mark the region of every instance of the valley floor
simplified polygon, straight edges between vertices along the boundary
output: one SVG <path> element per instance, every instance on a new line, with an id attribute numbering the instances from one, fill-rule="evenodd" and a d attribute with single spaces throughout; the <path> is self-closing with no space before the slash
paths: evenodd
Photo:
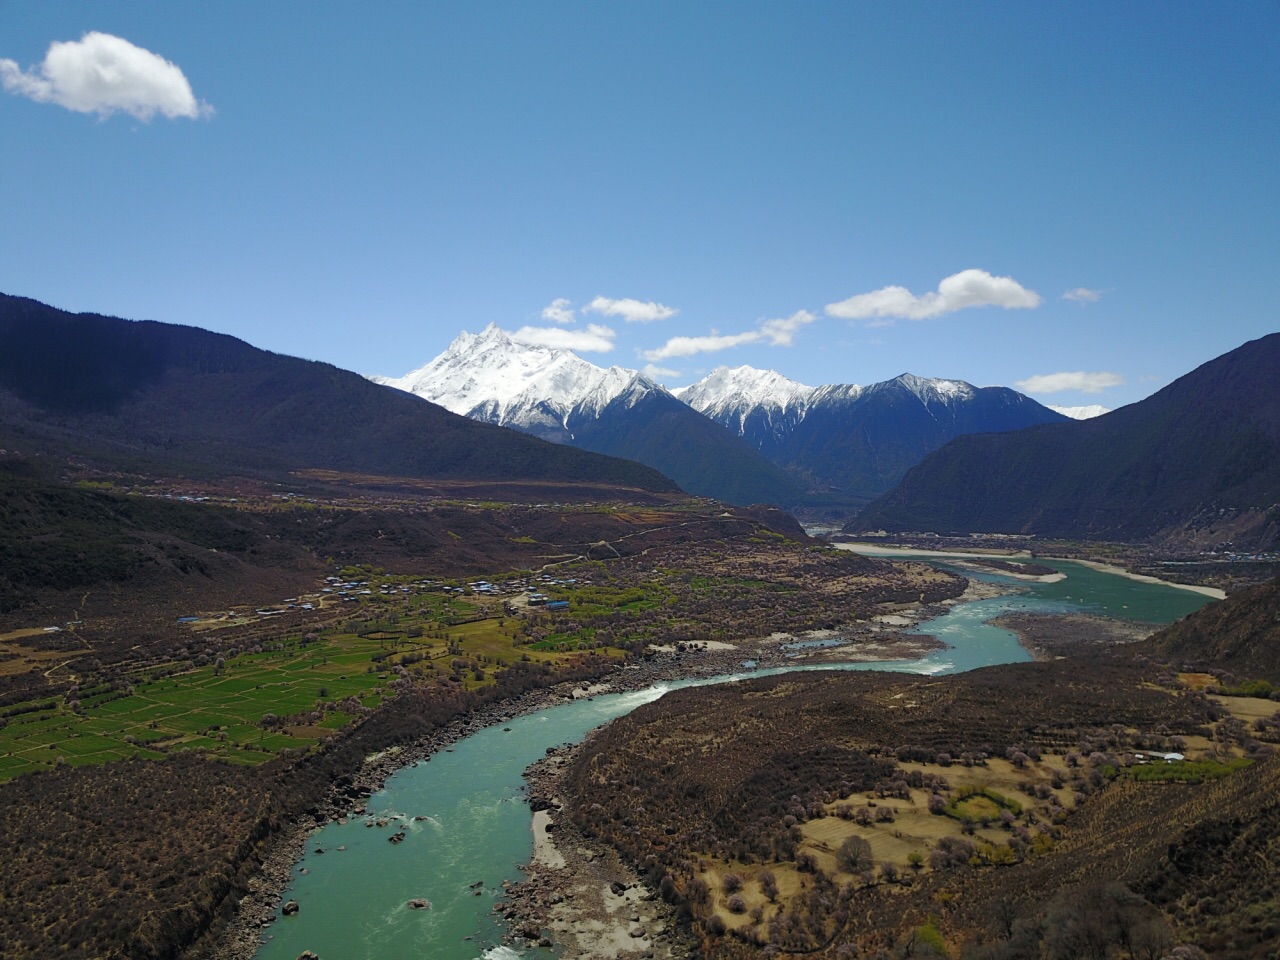
<path id="1" fill-rule="evenodd" d="M 651 645 L 646 656 L 621 664 L 599 681 L 565 684 L 531 692 L 514 701 L 499 703 L 406 748 L 387 751 L 368 760 L 355 780 L 363 792 L 378 790 L 392 773 L 423 760 L 483 728 L 575 698 L 643 689 L 667 682 L 785 666 L 913 660 L 946 646 L 934 637 L 903 632 L 921 621 L 938 616 L 957 603 L 1002 595 L 1008 588 L 971 580 L 962 596 L 934 604 L 902 603 L 892 612 L 837 630 L 818 630 L 799 633 L 775 632 L 766 637 Z M 553 931 L 562 957 L 602 958 L 654 952 L 655 958 L 684 956 L 685 944 L 667 910 L 609 850 L 591 846 L 567 825 L 565 833 L 553 837 L 535 821 L 536 856 L 528 868 L 529 880 L 510 891 L 506 908 L 514 941 L 521 940 L 520 930 Z M 274 845 L 245 902 L 210 954 L 212 960 L 251 960 L 277 920 L 284 892 L 313 833 L 329 821 L 361 814 L 363 800 L 336 796 L 315 815 L 304 815 Z M 626 888 L 621 894 L 609 888 L 620 880 Z"/>

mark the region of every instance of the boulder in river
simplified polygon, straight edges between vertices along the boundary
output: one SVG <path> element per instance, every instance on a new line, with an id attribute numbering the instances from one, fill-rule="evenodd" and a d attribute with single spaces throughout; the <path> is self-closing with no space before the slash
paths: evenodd
<path id="1" fill-rule="evenodd" d="M 298 902 L 295 900 L 289 900 L 282 906 L 282 914 L 287 916 L 297 914 L 300 908 Z"/>
<path id="2" fill-rule="evenodd" d="M 424 898 L 413 898 L 407 901 L 407 907 L 415 910 L 426 909 L 430 909 L 432 905 L 430 901 Z"/>

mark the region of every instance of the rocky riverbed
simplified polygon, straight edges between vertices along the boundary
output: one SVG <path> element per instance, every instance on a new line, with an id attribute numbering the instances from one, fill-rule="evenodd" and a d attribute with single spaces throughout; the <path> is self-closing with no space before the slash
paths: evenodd
<path id="1" fill-rule="evenodd" d="M 563 960 L 603 960 L 632 957 L 641 960 L 677 960 L 690 956 L 694 943 L 678 926 L 672 909 L 653 892 L 612 851 L 589 842 L 561 812 L 556 786 L 562 765 L 572 757 L 578 746 L 556 748 L 526 773 L 531 806 L 535 810 L 534 827 L 535 848 L 533 861 L 523 869 L 525 881 L 507 886 L 504 901 L 496 905 L 511 926 L 507 943 L 555 944 Z"/>

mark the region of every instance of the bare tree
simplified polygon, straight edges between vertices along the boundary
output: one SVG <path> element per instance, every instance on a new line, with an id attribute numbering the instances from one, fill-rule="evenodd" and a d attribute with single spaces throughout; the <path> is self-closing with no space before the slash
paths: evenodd
<path id="1" fill-rule="evenodd" d="M 836 855 L 836 861 L 839 868 L 845 872 L 855 874 L 871 869 L 873 863 L 871 845 L 866 839 L 856 836 L 850 836 L 842 843 Z"/>

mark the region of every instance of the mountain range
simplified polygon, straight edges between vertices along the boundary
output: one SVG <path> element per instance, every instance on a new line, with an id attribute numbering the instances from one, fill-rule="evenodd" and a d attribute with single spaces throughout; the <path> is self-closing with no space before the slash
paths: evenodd
<path id="1" fill-rule="evenodd" d="M 961 433 L 1010 430 L 1066 418 L 1011 389 L 999 387 L 977 388 L 961 381 L 926 379 L 909 374 L 865 387 L 850 384 L 809 387 L 772 372 L 746 367 L 717 369 L 698 383 L 671 392 L 634 369 L 597 367 L 566 350 L 520 343 L 491 323 L 479 334 L 461 333 L 440 356 L 403 377 L 370 379 L 418 395 L 464 416 L 595 451 L 638 460 L 675 479 L 685 490 L 735 503 L 759 500 L 792 507 L 834 505 L 849 508 L 888 491 L 918 460 Z"/>
<path id="2" fill-rule="evenodd" d="M 390 387 L 326 364 L 272 354 L 231 337 L 184 326 L 65 312 L 25 298 L 0 295 L 0 450 L 83 458 L 165 475 L 214 473 L 271 477 L 315 471 L 450 483 L 506 483 L 506 490 L 571 489 L 581 498 L 666 496 L 684 490 L 729 502 L 843 509 L 881 494 L 847 527 L 851 530 L 1014 533 L 1070 539 L 1164 540 L 1195 548 L 1231 543 L 1240 548 L 1271 548 L 1280 537 L 1280 333 L 1264 337 L 1205 364 L 1143 401 L 1088 420 L 1070 420 L 1011 390 L 903 375 L 879 384 L 811 387 L 753 368 L 720 369 L 675 395 L 634 370 L 599 368 L 565 351 L 517 344 L 495 327 L 460 337 L 442 356 Z"/>
<path id="3" fill-rule="evenodd" d="M 679 392 L 680 398 L 712 419 L 739 434 L 773 463 L 807 479 L 812 489 L 838 491 L 865 502 L 892 488 L 910 467 L 958 435 L 1016 430 L 1037 424 L 1059 422 L 1065 417 L 1006 387 L 976 387 L 960 380 L 930 379 L 908 374 L 867 386 L 848 384 L 809 387 L 776 374 L 744 366 L 714 370 L 708 377 Z"/>
<path id="4" fill-rule="evenodd" d="M 650 494 L 678 492 L 674 483 L 650 467 L 540 440 L 464 418 L 403 392 L 380 387 L 360 376 L 327 364 L 273 354 L 226 335 L 177 325 L 65 312 L 32 300 L 0 294 L 0 446 L 14 450 L 97 456 L 165 472 L 197 470 L 270 475 L 309 469 L 445 480 L 594 485 Z"/>
<path id="5" fill-rule="evenodd" d="M 1234 542 L 1237 546 L 1270 547 L 1280 543 L 1280 350 L 1280 334 L 1270 334 L 1205 363 L 1148 398 L 1094 419 L 1043 425 L 1016 433 L 959 437 L 912 469 L 898 487 L 862 511 L 849 526 L 850 533 L 867 530 L 1014 533 L 1061 538 L 1136 540 L 1156 537 L 1197 547 Z"/>

